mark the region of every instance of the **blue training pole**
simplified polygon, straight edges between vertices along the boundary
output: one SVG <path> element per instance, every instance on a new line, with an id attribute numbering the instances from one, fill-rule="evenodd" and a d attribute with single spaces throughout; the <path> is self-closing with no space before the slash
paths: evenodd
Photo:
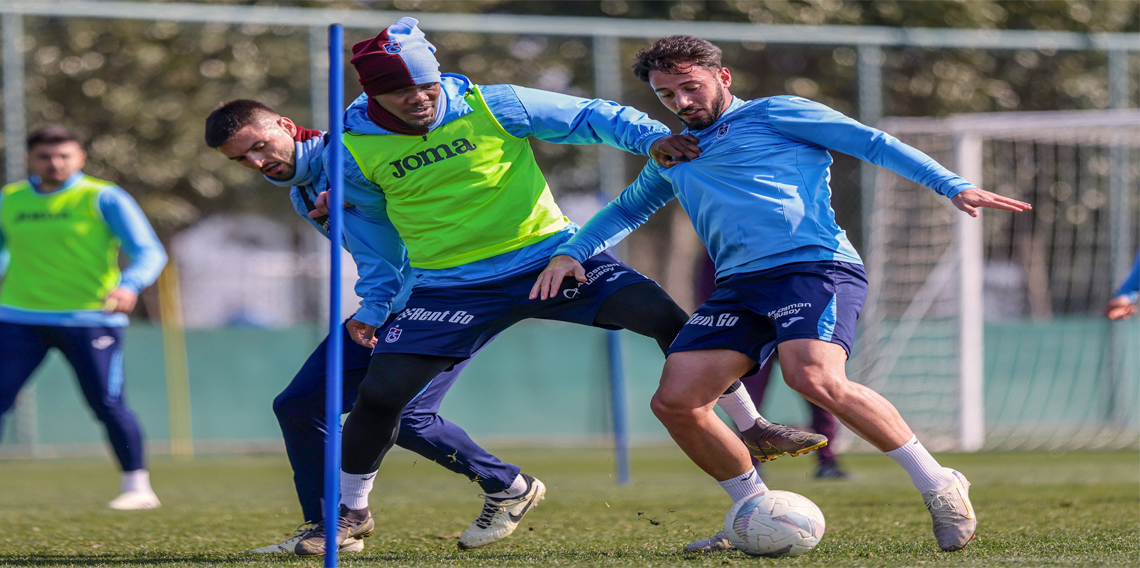
<path id="1" fill-rule="evenodd" d="M 622 354 L 622 339 L 619 331 L 609 330 L 607 334 L 607 356 L 609 369 L 615 450 L 615 456 L 617 464 L 617 481 L 619 485 L 624 486 L 630 484 L 630 468 L 628 426 L 626 413 L 625 384 L 624 368 Z"/>
<path id="2" fill-rule="evenodd" d="M 327 142 L 330 154 L 328 169 L 329 197 L 329 236 L 331 245 L 329 325 L 326 384 L 326 438 L 324 472 L 324 513 L 326 538 L 324 567 L 335 568 L 338 562 L 339 478 L 341 459 L 340 419 L 342 411 L 343 367 L 343 334 L 341 330 L 341 252 L 343 240 L 343 175 L 341 162 L 343 127 L 343 27 L 335 23 L 329 27 L 329 133 Z"/>

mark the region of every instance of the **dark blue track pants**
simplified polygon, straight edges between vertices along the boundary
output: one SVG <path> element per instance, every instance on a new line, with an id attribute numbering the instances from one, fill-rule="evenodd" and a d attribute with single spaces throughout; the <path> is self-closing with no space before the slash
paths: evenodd
<path id="1" fill-rule="evenodd" d="M 43 360 L 51 348 L 59 349 L 73 368 L 85 399 L 95 416 L 105 427 L 108 439 L 123 471 L 132 471 L 144 468 L 144 455 L 141 429 L 135 416 L 127 405 L 124 391 L 121 341 L 123 328 L 101 326 L 81 327 L 28 325 L 0 322 L 0 416 L 14 405 L 17 394 Z"/>
<path id="2" fill-rule="evenodd" d="M 486 493 L 505 491 L 521 470 L 517 465 L 504 463 L 474 442 L 463 429 L 439 416 L 438 411 L 444 397 L 467 364 L 466 359 L 449 371 L 441 374 L 414 400 L 406 406 L 401 417 L 400 432 L 396 444 L 434 461 L 446 468 L 477 482 Z M 326 431 L 325 410 L 327 337 L 309 357 L 291 383 L 274 401 L 273 408 L 281 427 L 289 459 L 294 471 L 294 479 L 305 520 L 318 521 L 324 517 L 319 503 L 323 492 L 324 445 Z M 344 412 L 348 412 L 356 401 L 358 389 L 367 372 L 372 350 L 354 343 L 342 325 L 344 336 L 344 371 L 343 398 Z"/>

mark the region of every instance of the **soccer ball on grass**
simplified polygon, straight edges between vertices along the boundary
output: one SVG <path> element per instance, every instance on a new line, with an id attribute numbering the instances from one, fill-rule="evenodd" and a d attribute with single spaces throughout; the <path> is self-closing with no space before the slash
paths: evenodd
<path id="1" fill-rule="evenodd" d="M 821 511 L 813 502 L 801 495 L 786 491 L 771 490 L 736 502 L 726 515 L 724 529 L 730 541 L 738 549 L 750 555 L 768 557 L 797 556 L 814 548 L 824 534 L 825 520 Z"/>

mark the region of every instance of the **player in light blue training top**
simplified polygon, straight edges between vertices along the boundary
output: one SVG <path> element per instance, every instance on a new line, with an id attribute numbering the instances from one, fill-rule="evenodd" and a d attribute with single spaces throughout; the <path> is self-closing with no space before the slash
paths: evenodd
<path id="1" fill-rule="evenodd" d="M 1127 319 L 1138 312 L 1137 301 L 1140 294 L 1140 250 L 1137 255 L 1129 273 L 1105 308 L 1104 312 L 1110 320 Z"/>
<path id="2" fill-rule="evenodd" d="M 671 346 L 661 382 L 652 402 L 653 410 L 685 452 L 737 501 L 767 490 L 750 463 L 746 449 L 725 426 L 712 433 L 697 426 L 711 422 L 712 404 L 727 385 L 778 351 L 785 379 L 794 390 L 838 417 L 848 427 L 900 464 L 910 475 L 932 514 L 935 535 L 942 550 L 963 549 L 974 536 L 976 521 L 968 496 L 969 482 L 958 472 L 942 467 L 922 446 L 892 404 L 872 390 L 846 378 L 844 368 L 854 337 L 855 323 L 866 295 L 867 281 L 860 258 L 837 223 L 830 201 L 831 149 L 886 167 L 951 199 L 956 207 L 976 217 L 978 206 L 1021 211 L 1031 206 L 977 188 L 917 150 L 825 106 L 800 97 L 781 96 L 745 101 L 730 95 L 731 72 L 721 66 L 720 50 L 709 42 L 688 36 L 671 36 L 638 53 L 634 72 L 653 87 L 660 101 L 683 121 L 702 151 L 700 157 L 665 168 L 649 163 L 635 182 L 559 248 L 532 290 L 532 297 L 549 297 L 551 286 L 570 274 L 582 280 L 581 261 L 617 243 L 673 197 L 685 208 L 717 267 L 717 291 L 690 318 Z M 685 551 L 719 550 L 733 547 L 722 532 L 691 544 Z"/>

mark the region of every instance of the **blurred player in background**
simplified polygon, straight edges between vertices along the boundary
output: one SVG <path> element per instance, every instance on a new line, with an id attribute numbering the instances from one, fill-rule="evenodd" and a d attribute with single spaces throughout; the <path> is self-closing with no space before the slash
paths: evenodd
<path id="1" fill-rule="evenodd" d="M 339 543 L 375 527 L 366 502 L 376 470 L 398 434 L 403 407 L 440 374 L 469 359 L 486 341 L 524 318 L 549 319 L 613 329 L 626 329 L 654 338 L 664 351 L 688 317 L 656 283 L 606 254 L 587 260 L 590 279 L 553 292 L 555 299 L 545 303 L 522 299 L 554 249 L 578 230 L 561 213 L 534 158 L 528 137 L 565 144 L 606 144 L 636 154 L 685 156 L 684 142 L 669 136 L 669 129 L 636 110 L 598 99 L 592 100 L 509 85 L 477 86 L 464 76 L 440 73 L 433 47 L 411 18 L 402 18 L 374 38 L 354 45 L 352 61 L 365 91 L 346 111 L 344 143 L 373 187 L 369 216 L 385 214 L 404 242 L 417 280 L 405 309 L 385 322 L 356 404 L 345 423 Z M 808 451 L 826 444 L 825 438 L 769 424 L 761 444 L 777 444 L 788 453 Z M 734 419 L 751 423 L 761 419 L 745 393 L 730 381 L 720 391 L 736 405 Z M 297 546 L 323 553 L 324 536 L 314 532 Z M 528 501 L 519 501 L 517 513 L 503 512 L 492 523 L 515 523 L 509 516 L 527 510 Z M 526 499 L 536 487 L 529 482 L 514 495 Z M 363 204 L 346 195 L 358 210 Z"/>
<path id="2" fill-rule="evenodd" d="M 103 425 L 122 471 L 121 494 L 108 504 L 110 508 L 122 510 L 157 508 L 161 504 L 151 488 L 144 460 L 143 436 L 136 417 L 127 405 L 123 372 L 122 333 L 141 290 L 154 282 L 168 259 L 150 224 L 134 200 L 120 186 L 82 174 L 87 156 L 79 136 L 66 128 L 48 126 L 35 131 L 27 139 L 29 178 L 0 188 L 0 247 L 11 255 L 0 289 L 0 416 L 11 408 L 19 391 L 52 348 L 60 350 L 74 370 L 86 402 Z M 131 259 L 129 264 L 121 273 L 119 267 L 120 249 Z"/>
<path id="3" fill-rule="evenodd" d="M 1137 255 L 1129 273 L 1103 311 L 1109 319 L 1114 320 L 1128 319 L 1138 311 L 1137 306 L 1138 296 L 1140 296 L 1140 250 Z"/>
<path id="4" fill-rule="evenodd" d="M 295 211 L 328 238 L 328 218 L 323 215 L 311 216 L 319 195 L 329 187 L 326 172 L 328 151 L 323 132 L 299 126 L 263 103 L 251 100 L 236 100 L 218 106 L 206 120 L 206 142 L 242 166 L 261 172 L 269 182 L 289 189 Z M 488 521 L 501 510 L 513 507 L 518 499 L 510 494 L 531 485 L 540 500 L 541 482 L 520 472 L 519 466 L 503 462 L 474 442 L 463 429 L 437 415 L 442 399 L 467 364 L 463 362 L 437 377 L 402 413 L 398 444 L 476 482 L 486 491 L 484 509 L 459 540 L 460 547 L 475 548 L 509 537 L 518 523 L 492 527 Z M 362 206 L 345 209 L 344 246 L 353 256 L 359 275 L 355 293 L 363 299 L 360 309 L 345 322 L 343 408 L 346 413 L 352 409 L 371 357 L 374 329 L 392 313 L 402 309 L 414 281 L 407 262 L 406 249 L 379 206 L 370 209 L 362 199 Z M 272 404 L 282 431 L 305 523 L 283 542 L 251 550 L 256 553 L 295 553 L 299 542 L 322 520 L 321 498 L 323 493 L 327 337 L 310 356 L 293 380 Z M 344 168 L 345 185 L 355 200 L 368 184 L 349 155 Z M 363 550 L 363 539 L 350 539 L 341 545 L 341 551 Z"/>
<path id="5" fill-rule="evenodd" d="M 671 199 L 679 199 L 717 267 L 717 291 L 699 308 L 672 344 L 652 408 L 680 446 L 737 501 L 767 490 L 750 462 L 746 448 L 711 411 L 719 391 L 778 351 L 786 383 L 801 395 L 836 415 L 843 423 L 905 468 L 926 503 L 940 549 L 963 549 L 975 535 L 976 519 L 968 497 L 969 483 L 961 473 L 941 466 L 926 450 L 892 404 L 873 390 L 847 379 L 845 369 L 868 284 L 860 258 L 834 218 L 829 185 L 832 148 L 886 168 L 933 189 L 971 216 L 979 206 L 1022 212 L 1030 205 L 979 189 L 919 151 L 820 104 L 799 97 L 781 96 L 745 101 L 730 95 L 731 73 L 721 65 L 721 50 L 707 41 L 689 36 L 670 36 L 639 52 L 634 73 L 653 88 L 660 101 L 688 127 L 685 133 L 703 149 L 699 158 L 666 169 L 651 161 L 628 189 L 591 219 L 571 240 L 559 248 L 536 284 L 543 292 L 569 275 L 583 278 L 582 262 L 615 244 Z M 732 547 L 721 532 L 712 538 L 692 543 L 686 551 L 714 550 Z"/>

